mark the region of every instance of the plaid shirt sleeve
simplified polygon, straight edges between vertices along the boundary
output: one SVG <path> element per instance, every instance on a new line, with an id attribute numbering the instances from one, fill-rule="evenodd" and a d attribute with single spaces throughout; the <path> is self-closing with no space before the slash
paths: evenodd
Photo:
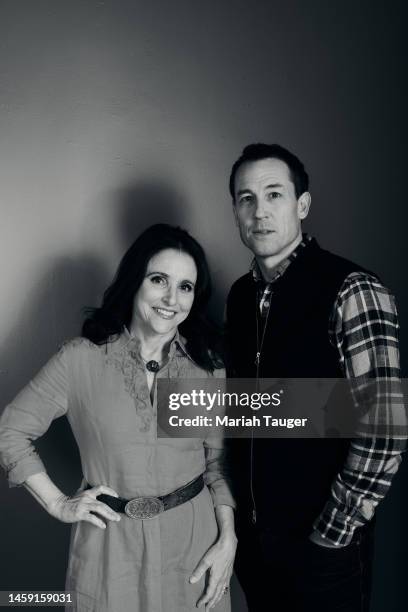
<path id="1" fill-rule="evenodd" d="M 375 392 L 374 402 L 377 406 L 375 418 L 380 420 L 383 433 L 380 437 L 364 436 L 351 440 L 349 452 L 343 468 L 332 484 L 331 495 L 321 514 L 314 523 L 314 527 L 327 541 L 336 546 L 345 546 L 351 542 L 355 529 L 371 519 L 379 502 L 384 498 L 401 461 L 401 453 L 406 447 L 406 435 L 391 435 L 396 414 L 402 427 L 399 431 L 407 432 L 403 398 L 400 383 L 397 313 L 393 297 L 377 278 L 366 273 L 358 272 L 349 275 L 345 280 L 334 305 L 329 332 L 331 341 L 337 347 L 345 376 L 352 381 L 352 397 L 356 407 L 364 403 L 368 389 Z"/>

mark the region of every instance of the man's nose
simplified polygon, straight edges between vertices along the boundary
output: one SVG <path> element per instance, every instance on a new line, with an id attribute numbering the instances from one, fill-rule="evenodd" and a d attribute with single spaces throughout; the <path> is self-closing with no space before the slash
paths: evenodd
<path id="1" fill-rule="evenodd" d="M 257 219 L 265 218 L 267 215 L 266 203 L 260 198 L 259 197 L 256 201 L 254 209 L 254 217 Z"/>

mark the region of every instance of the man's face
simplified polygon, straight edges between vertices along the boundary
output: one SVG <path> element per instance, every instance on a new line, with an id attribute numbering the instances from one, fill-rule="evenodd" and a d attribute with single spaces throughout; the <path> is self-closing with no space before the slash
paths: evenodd
<path id="1" fill-rule="evenodd" d="M 309 193 L 302 194 L 298 200 L 295 193 L 295 187 L 291 179 L 288 166 L 283 161 L 273 158 L 268 158 L 258 161 L 246 162 L 239 168 L 235 178 L 234 201 L 234 212 L 242 241 L 254 254 L 261 263 L 275 265 L 285 258 L 301 240 L 301 220 L 307 216 L 310 200 Z"/>

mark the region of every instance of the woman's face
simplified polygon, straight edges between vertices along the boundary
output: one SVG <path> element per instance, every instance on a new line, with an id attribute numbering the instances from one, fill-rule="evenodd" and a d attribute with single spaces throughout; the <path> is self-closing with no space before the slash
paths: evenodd
<path id="1" fill-rule="evenodd" d="M 145 277 L 134 299 L 132 323 L 132 328 L 137 329 L 147 334 L 169 335 L 174 334 L 177 328 L 187 317 L 191 309 L 194 299 L 194 294 L 197 277 L 197 269 L 193 258 L 186 253 L 173 249 L 165 249 L 152 257 L 147 266 Z"/>

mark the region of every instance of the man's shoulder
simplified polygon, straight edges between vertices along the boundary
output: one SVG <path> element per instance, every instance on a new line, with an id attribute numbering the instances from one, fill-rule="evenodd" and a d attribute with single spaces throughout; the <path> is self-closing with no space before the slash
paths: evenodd
<path id="1" fill-rule="evenodd" d="M 317 263 L 317 267 L 324 271 L 328 271 L 331 275 L 337 272 L 338 275 L 343 278 L 343 279 L 352 274 L 357 274 L 361 276 L 367 276 L 378 279 L 377 275 L 360 264 L 350 259 L 346 258 L 331 251 L 318 247 L 314 252 L 315 265 Z"/>
<path id="2" fill-rule="evenodd" d="M 229 292 L 228 299 L 229 299 L 233 296 L 239 292 L 243 291 L 247 291 L 249 288 L 253 288 L 254 282 L 251 271 L 238 278 L 232 285 Z"/>

